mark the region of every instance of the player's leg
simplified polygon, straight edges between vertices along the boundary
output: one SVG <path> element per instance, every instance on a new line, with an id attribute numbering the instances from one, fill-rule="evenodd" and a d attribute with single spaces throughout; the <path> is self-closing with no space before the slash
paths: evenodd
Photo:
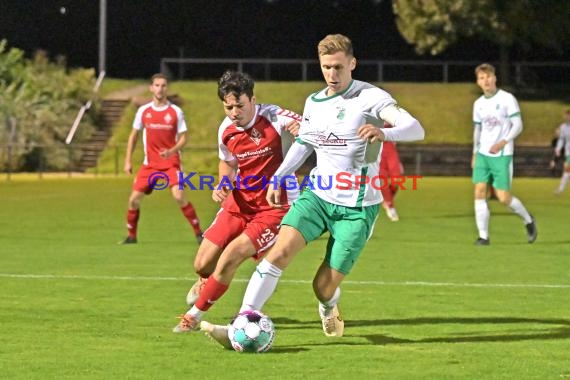
<path id="1" fill-rule="evenodd" d="M 193 284 L 186 297 L 186 302 L 189 306 L 194 305 L 205 285 L 208 278 L 213 272 L 220 256 L 222 252 L 223 248 L 209 240 L 204 238 L 199 247 L 194 260 L 194 270 L 197 274 L 199 276 L 197 281 Z"/>
<path id="2" fill-rule="evenodd" d="M 570 179 L 570 157 L 567 157 L 564 163 L 563 170 L 558 188 L 555 192 L 556 195 L 560 195 L 565 189 Z"/>
<path id="3" fill-rule="evenodd" d="M 199 245 L 202 242 L 203 236 L 202 230 L 200 226 L 200 222 L 193 204 L 187 200 L 183 188 L 179 185 L 178 172 L 178 168 L 172 168 L 167 171 L 171 192 L 174 199 L 177 203 L 186 219 L 192 227 Z"/>
<path id="4" fill-rule="evenodd" d="M 144 196 L 152 194 L 153 188 L 151 183 L 151 175 L 156 171 L 144 164 L 137 173 L 132 187 L 132 191 L 129 197 L 128 204 L 127 217 L 126 215 L 127 223 L 128 235 L 126 239 L 119 243 L 123 244 L 137 243 L 137 229 L 140 216 L 140 204 Z"/>
<path id="5" fill-rule="evenodd" d="M 274 291 L 282 273 L 297 253 L 305 247 L 306 243 L 304 237 L 298 229 L 292 226 L 282 224 L 275 245 L 271 248 L 266 257 L 257 266 L 249 281 L 244 295 L 240 312 L 246 310 L 261 310 Z"/>
<path id="6" fill-rule="evenodd" d="M 338 304 L 341 294 L 340 285 L 344 277 L 344 274 L 330 267 L 329 263 L 325 261 L 321 265 L 318 270 L 313 281 L 313 289 L 319 301 L 318 306 L 318 312 L 321 319 L 323 330 L 326 336 L 342 336 L 344 331 L 344 322 L 342 318 Z"/>
<path id="7" fill-rule="evenodd" d="M 478 245 L 489 245 L 490 241 L 489 236 L 489 227 L 490 211 L 488 207 L 486 195 L 487 193 L 487 185 L 491 178 L 491 171 L 487 161 L 489 158 L 478 153 L 476 156 L 472 176 L 472 181 L 474 185 L 474 203 L 475 219 L 478 232 L 478 238 L 474 243 Z"/>
<path id="8" fill-rule="evenodd" d="M 510 191 L 512 184 L 513 167 L 512 166 L 512 156 L 505 156 L 501 157 L 496 157 L 492 158 L 491 167 L 492 165 L 492 174 L 494 179 L 493 184 L 498 200 L 509 208 L 514 213 L 518 215 L 524 223 L 527 235 L 527 239 L 529 243 L 533 243 L 537 237 L 537 230 L 535 220 L 520 200 L 516 197 L 512 195 Z"/>
<path id="9" fill-rule="evenodd" d="M 389 180 L 389 185 L 383 193 L 383 196 L 388 198 L 387 205 L 388 207 L 386 211 L 388 216 L 391 221 L 395 222 L 399 221 L 399 216 L 396 209 L 395 202 L 395 197 L 399 187 L 398 185 L 394 183 L 393 179 L 400 178 L 403 174 L 403 167 L 399 159 L 399 156 L 395 147 L 394 147 L 391 154 L 387 157 L 386 162 L 386 169 L 388 174 L 387 176 Z"/>
<path id="10" fill-rule="evenodd" d="M 138 223 L 140 216 L 140 204 L 146 193 L 135 190 L 133 190 L 129 196 L 127 213 L 126 214 L 127 237 L 120 244 L 130 244 L 137 243 L 137 233 Z"/>
<path id="11" fill-rule="evenodd" d="M 197 253 L 194 260 L 194 269 L 199 278 L 187 294 L 186 301 L 189 306 L 193 305 L 199 297 L 205 285 L 208 278 L 214 271 L 224 248 L 228 246 L 234 239 L 240 235 L 246 226 L 246 220 L 243 216 L 231 213 L 222 208 L 218 212 L 214 220 L 208 229 L 204 233 L 204 238 L 198 249 Z"/>
<path id="12" fill-rule="evenodd" d="M 372 234 L 379 209 L 378 205 L 365 207 L 361 210 L 339 206 L 334 206 L 336 215 L 343 214 L 343 219 L 330 222 L 331 235 L 328 242 L 325 258 L 318 270 L 313 281 L 313 289 L 319 302 L 319 314 L 321 318 L 324 333 L 328 336 L 343 336 L 344 322 L 340 314 L 338 303 L 340 296 L 340 285 L 345 276 L 350 273 L 364 247 L 366 242 Z"/>
<path id="13" fill-rule="evenodd" d="M 241 234 L 226 247 L 220 256 L 213 274 L 209 276 L 195 303 L 185 314 L 181 321 L 173 330 L 173 332 L 185 332 L 197 329 L 203 316 L 215 303 L 219 299 L 225 294 L 240 264 L 252 256 L 256 253 L 256 249 L 247 235 Z"/>
<path id="14" fill-rule="evenodd" d="M 301 195 L 291 207 L 283 219 L 279 233 L 275 244 L 268 253 L 265 259 L 261 261 L 252 275 L 245 292 L 240 311 L 253 309 L 260 310 L 273 293 L 276 287 L 282 272 L 299 251 L 303 249 L 307 243 L 319 237 L 326 229 L 325 221 L 327 217 L 324 212 L 323 201 L 307 189 Z"/>

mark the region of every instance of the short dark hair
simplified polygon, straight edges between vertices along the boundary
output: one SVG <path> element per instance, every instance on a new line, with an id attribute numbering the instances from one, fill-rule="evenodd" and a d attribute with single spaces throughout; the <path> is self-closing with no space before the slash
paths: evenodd
<path id="1" fill-rule="evenodd" d="M 233 94 L 238 99 L 243 93 L 250 99 L 253 97 L 254 81 L 248 74 L 231 70 L 227 70 L 220 78 L 218 82 L 218 96 L 223 102 L 227 95 Z"/>

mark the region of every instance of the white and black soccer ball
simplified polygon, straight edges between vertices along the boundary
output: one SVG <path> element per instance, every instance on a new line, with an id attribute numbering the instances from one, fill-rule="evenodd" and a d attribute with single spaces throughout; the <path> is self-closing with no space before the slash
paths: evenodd
<path id="1" fill-rule="evenodd" d="M 273 343 L 275 335 L 275 330 L 274 325 L 270 318 L 259 311 L 253 310 L 247 310 L 238 314 L 230 324 L 228 331 L 228 337 L 235 351 L 242 352 L 252 352 L 259 353 L 268 351 L 271 347 Z"/>

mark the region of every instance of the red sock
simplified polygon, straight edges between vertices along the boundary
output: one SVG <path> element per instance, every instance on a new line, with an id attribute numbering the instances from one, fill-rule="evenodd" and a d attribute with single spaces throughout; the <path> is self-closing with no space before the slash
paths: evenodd
<path id="1" fill-rule="evenodd" d="M 212 276 L 210 276 L 204 288 L 201 292 L 199 297 L 195 304 L 196 307 L 202 311 L 207 311 L 217 300 L 223 296 L 229 287 L 229 285 L 223 284 L 219 282 Z"/>
<path id="2" fill-rule="evenodd" d="M 202 231 L 200 227 L 199 219 L 198 218 L 195 210 L 193 206 L 190 202 L 185 206 L 180 208 L 185 217 L 194 229 L 194 233 L 197 235 L 201 233 Z"/>
<path id="3" fill-rule="evenodd" d="M 138 209 L 128 209 L 127 214 L 127 222 L 128 236 L 132 238 L 136 238 L 137 234 L 137 227 L 140 214 L 140 210 Z"/>
<path id="4" fill-rule="evenodd" d="M 381 190 L 385 205 L 389 207 L 389 208 L 393 207 L 393 194 L 389 186 L 384 189 L 383 187 Z"/>

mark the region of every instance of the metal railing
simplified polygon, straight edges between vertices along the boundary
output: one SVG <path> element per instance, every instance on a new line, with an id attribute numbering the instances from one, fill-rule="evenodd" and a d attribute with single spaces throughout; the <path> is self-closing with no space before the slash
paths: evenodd
<path id="1" fill-rule="evenodd" d="M 322 80 L 318 60 L 314 59 L 241 58 L 162 58 L 160 63 L 161 71 L 174 78 L 181 79 L 202 79 L 206 80 L 217 79 L 222 72 L 227 69 L 234 69 L 240 71 L 246 71 L 259 80 L 280 80 L 297 81 Z M 406 60 L 359 60 L 355 74 L 359 79 L 376 82 L 406 81 L 433 82 L 472 82 L 474 78 L 474 69 L 481 61 Z M 541 82 L 570 82 L 570 62 L 546 61 L 542 62 L 512 62 L 509 66 L 509 73 L 517 85 Z M 498 67 L 498 62 L 490 62 Z"/>
<path id="2" fill-rule="evenodd" d="M 28 163 L 29 167 L 22 171 L 21 152 L 30 152 L 29 148 L 22 145 L 14 145 L 0 144 L 0 173 L 4 174 L 6 180 L 10 180 L 13 173 L 20 172 L 26 172 L 36 174 L 40 180 L 46 173 L 56 173 L 69 177 L 89 175 L 96 176 L 101 174 L 116 175 L 122 174 L 125 146 L 121 145 L 108 145 L 105 152 L 105 163 L 90 168 L 86 171 L 81 166 L 82 159 L 81 154 L 89 144 L 46 146 L 34 145 L 34 161 Z M 406 174 L 433 176 L 471 176 L 470 164 L 472 155 L 472 145 L 431 145 L 398 143 L 398 149 Z M 514 162 L 515 175 L 531 177 L 552 177 L 552 172 L 549 168 L 549 163 L 552 157 L 552 148 L 548 146 L 518 146 L 515 151 Z M 183 149 L 182 162 L 184 170 L 203 172 L 203 174 L 216 174 L 217 168 L 217 146 L 190 146 Z M 316 163 L 314 154 L 305 163 L 301 171 L 306 173 Z M 133 163 L 136 169 L 140 166 L 141 159 L 134 158 Z M 209 162 L 205 167 L 202 163 L 205 161 Z"/>

